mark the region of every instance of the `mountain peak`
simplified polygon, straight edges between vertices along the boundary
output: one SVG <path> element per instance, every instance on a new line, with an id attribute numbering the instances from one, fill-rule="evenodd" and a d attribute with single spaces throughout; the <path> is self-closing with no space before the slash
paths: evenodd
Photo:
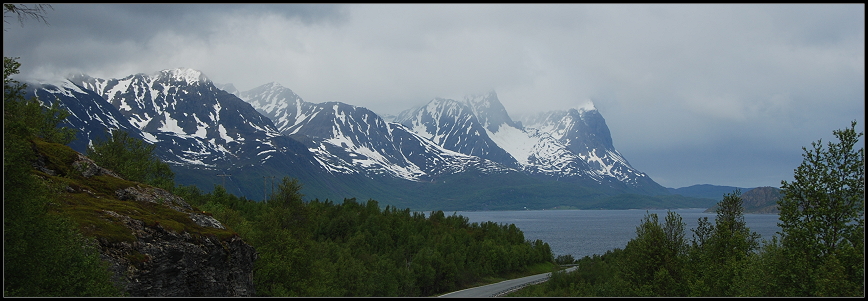
<path id="1" fill-rule="evenodd" d="M 497 132 L 500 126 L 505 124 L 512 127 L 518 128 L 518 126 L 509 116 L 505 108 L 499 100 L 495 91 L 489 91 L 488 93 L 484 94 L 469 95 L 464 97 L 463 102 L 469 106 L 480 123 L 491 132 Z"/>
<path id="2" fill-rule="evenodd" d="M 276 82 L 271 82 L 264 85 L 265 86 L 269 88 L 278 88 L 283 87 L 280 83 Z"/>
<path id="3" fill-rule="evenodd" d="M 166 79 L 174 81 L 180 81 L 185 82 L 188 84 L 192 84 L 202 82 L 209 82 L 210 80 L 200 71 L 193 69 L 180 67 L 182 68 L 170 69 L 166 69 L 158 72 L 154 77 L 156 79 Z"/>
<path id="4" fill-rule="evenodd" d="M 486 93 L 483 93 L 467 95 L 464 98 L 464 103 L 471 107 L 480 108 L 489 108 L 493 107 L 502 106 L 498 100 L 496 92 L 492 90 Z"/>
<path id="5" fill-rule="evenodd" d="M 586 100 L 578 106 L 575 108 L 580 112 L 585 111 L 589 111 L 596 110 L 596 108 L 592 100 L 588 99 Z"/>
<path id="6" fill-rule="evenodd" d="M 215 87 L 216 87 L 229 93 L 237 95 L 239 91 L 232 83 L 220 84 L 214 83 Z"/>

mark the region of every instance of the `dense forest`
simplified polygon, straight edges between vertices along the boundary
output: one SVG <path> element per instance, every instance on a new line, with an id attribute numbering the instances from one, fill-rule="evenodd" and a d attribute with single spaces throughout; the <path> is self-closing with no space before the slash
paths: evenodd
<path id="1" fill-rule="evenodd" d="M 210 193 L 204 194 L 194 187 L 181 187 L 178 191 L 188 202 L 212 214 L 253 244 L 259 254 L 254 275 L 258 294 L 264 296 L 430 296 L 466 287 L 488 277 L 523 271 L 536 264 L 551 268 L 553 259 L 550 247 L 542 241 L 527 241 L 521 231 L 512 224 L 468 223 L 467 217 L 435 211 L 428 214 L 387 206 L 382 210 L 374 199 L 363 203 L 347 198 L 341 204 L 316 200 L 304 202 L 298 192 L 300 186 L 296 180 L 285 178 L 267 202 L 254 202 L 229 194 L 219 185 Z"/>
<path id="2" fill-rule="evenodd" d="M 691 239 L 687 239 L 683 221 L 678 214 L 670 212 L 661 222 L 656 214 L 647 214 L 637 228 L 635 237 L 622 249 L 614 249 L 601 255 L 587 256 L 575 261 L 572 257 L 557 257 L 558 263 L 574 263 L 579 267 L 571 273 L 555 272 L 549 281 L 515 292 L 509 296 L 612 296 L 694 296 L 698 297 L 759 296 L 777 297 L 782 296 L 840 296 L 865 297 L 864 226 L 864 148 L 855 148 L 863 133 L 856 133 L 854 121 L 850 128 L 833 132 L 839 141 L 823 146 L 821 141 L 814 142 L 811 149 L 805 148 L 804 161 L 795 171 L 794 182 L 782 181 L 782 194 L 779 200 L 781 232 L 769 241 L 758 241 L 757 235 L 746 226 L 743 215 L 744 207 L 739 189 L 725 195 L 716 206 L 717 217 L 713 223 L 706 218 L 700 219 Z"/>

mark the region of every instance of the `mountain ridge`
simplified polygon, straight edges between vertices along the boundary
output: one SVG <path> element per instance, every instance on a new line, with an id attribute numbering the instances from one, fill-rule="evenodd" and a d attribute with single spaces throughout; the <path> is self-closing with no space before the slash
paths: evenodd
<path id="1" fill-rule="evenodd" d="M 340 102 L 310 103 L 278 83 L 270 83 L 247 91 L 230 93 L 219 88 L 202 73 L 191 69 L 161 70 L 154 75 L 136 74 L 120 79 L 96 79 L 82 74 L 71 76 L 63 86 L 34 85 L 30 92 L 44 100 L 60 96 L 58 100 L 76 116 L 69 124 L 79 129 L 81 142 L 74 147 L 80 151 L 101 132 L 109 128 L 121 128 L 157 146 L 157 155 L 172 166 L 180 183 L 208 188 L 208 183 L 223 183 L 228 191 L 256 199 L 264 196 L 265 178 L 279 176 L 297 177 L 308 188 L 302 191 L 315 198 L 340 196 L 381 198 L 384 204 L 404 201 L 417 208 L 450 203 L 450 209 L 482 208 L 487 196 L 469 197 L 482 190 L 504 198 L 496 208 L 518 208 L 520 201 L 503 193 L 516 190 L 502 183 L 535 183 L 533 187 L 550 187 L 533 193 L 530 207 L 547 208 L 556 207 L 551 198 L 564 205 L 579 207 L 624 193 L 667 196 L 669 192 L 646 175 L 632 168 L 614 147 L 604 119 L 595 109 L 567 110 L 545 124 L 556 130 L 554 135 L 546 129 L 533 128 L 511 119 L 494 92 L 468 96 L 462 101 L 440 101 L 456 112 L 423 132 L 423 122 L 406 124 L 388 121 L 368 109 Z M 438 195 L 458 187 L 464 190 L 445 193 L 453 196 L 450 201 Z M 509 135 L 523 138 L 527 145 L 514 144 Z M 417 193 L 426 196 L 411 201 Z M 231 84 L 221 84 L 228 89 L 235 89 Z M 444 139 L 430 139 L 441 134 Z"/>

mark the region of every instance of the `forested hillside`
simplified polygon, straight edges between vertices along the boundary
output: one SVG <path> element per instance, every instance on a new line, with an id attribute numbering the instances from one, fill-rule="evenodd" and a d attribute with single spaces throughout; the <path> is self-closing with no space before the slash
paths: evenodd
<path id="1" fill-rule="evenodd" d="M 375 199 L 360 203 L 353 199 L 345 199 L 341 204 L 316 200 L 304 202 L 298 191 L 300 183 L 285 178 L 266 203 L 250 201 L 227 193 L 218 185 L 213 192 L 205 194 L 193 187 L 181 187 L 178 193 L 192 204 L 208 212 L 253 244 L 260 256 L 254 274 L 258 294 L 262 296 L 430 296 L 459 289 L 488 277 L 525 270 L 534 265 L 551 265 L 553 258 L 549 245 L 539 240 L 527 242 L 521 230 L 511 224 L 469 223 L 466 217 L 435 211 L 428 214 L 387 206 L 381 209 Z"/>

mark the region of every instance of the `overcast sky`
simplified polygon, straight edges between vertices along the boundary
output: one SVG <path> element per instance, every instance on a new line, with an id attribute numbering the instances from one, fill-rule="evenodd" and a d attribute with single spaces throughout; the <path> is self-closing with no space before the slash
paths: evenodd
<path id="1" fill-rule="evenodd" d="M 217 84 L 233 83 L 242 92 L 273 81 L 291 89 L 308 102 L 338 101 L 371 109 L 380 114 L 394 114 L 437 97 L 460 99 L 465 95 L 494 90 L 511 115 L 579 107 L 590 99 L 608 123 L 614 145 L 631 164 L 665 187 L 679 188 L 701 183 L 741 187 L 780 186 L 781 180 L 792 181 L 794 169 L 802 162 L 803 148 L 818 140 L 833 141 L 832 131 L 849 127 L 852 120 L 860 131 L 865 131 L 865 4 L 793 5 L 535 5 L 373 5 L 83 4 L 56 4 L 44 14 L 48 24 L 28 20 L 22 25 L 14 18 L 4 18 L 3 56 L 20 57 L 21 71 L 18 80 L 51 80 L 78 71 L 98 78 L 120 78 L 137 73 L 152 74 L 164 69 L 183 67 L 198 69 Z"/>

